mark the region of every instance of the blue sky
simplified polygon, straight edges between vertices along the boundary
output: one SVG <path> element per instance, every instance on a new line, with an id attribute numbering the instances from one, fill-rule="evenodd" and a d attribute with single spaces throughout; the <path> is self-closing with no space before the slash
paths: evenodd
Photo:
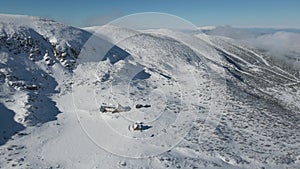
<path id="1" fill-rule="evenodd" d="M 126 15 L 141 12 L 163 12 L 173 14 L 188 20 L 194 24 L 199 26 L 212 25 L 230 25 L 236 27 L 262 27 L 285 28 L 300 28 L 300 0 L 180 0 L 115 0 L 101 1 L 75 0 L 71 1 L 55 0 L 48 1 L 34 0 L 4 0 L 0 2 L 0 13 L 13 14 L 22 14 L 46 17 L 75 26 L 79 27 L 104 24 L 117 18 Z"/>

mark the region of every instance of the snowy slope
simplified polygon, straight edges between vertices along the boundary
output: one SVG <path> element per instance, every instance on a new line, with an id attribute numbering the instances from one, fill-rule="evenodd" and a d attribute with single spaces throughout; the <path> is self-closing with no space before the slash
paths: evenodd
<path id="1" fill-rule="evenodd" d="M 52 94 L 64 92 L 64 79 L 62 77 L 70 71 L 74 65 L 76 59 L 85 41 L 89 38 L 90 33 L 49 20 L 42 19 L 35 17 L 7 15 L 0 15 L 0 49 L 1 65 L 0 69 L 1 81 L 1 104 L 4 111 L 12 111 L 17 114 L 13 118 L 4 121 L 14 120 L 19 123 L 15 125 L 13 121 L 4 127 L 17 126 L 28 126 L 40 124 L 56 119 L 56 115 L 60 112 L 55 103 L 51 98 Z M 1 145 L 10 137 L 4 136 L 1 139 Z"/>
<path id="2" fill-rule="evenodd" d="M 299 131 L 300 87 L 298 78 L 277 66 L 261 52 L 228 38 L 200 34 L 186 33 L 163 29 L 138 31 L 110 26 L 87 28 L 83 30 L 71 27 L 49 20 L 26 16 L 0 15 L 0 63 L 0 168 L 263 168 L 298 168 L 300 155 L 299 145 L 300 135 Z M 114 114 L 98 112 L 101 105 L 114 105 L 131 106 L 128 111 Z M 128 130 L 129 126 L 138 121 L 143 121 L 146 127 L 143 132 Z M 150 108 L 135 108 L 137 104 L 150 104 Z M 98 36 L 90 36 L 94 32 Z"/>
<path id="3" fill-rule="evenodd" d="M 297 97 L 299 93 L 299 79 L 287 72 L 277 67 L 270 61 L 260 52 L 244 46 L 230 39 L 221 37 L 209 37 L 202 34 L 195 37 L 181 33 L 167 30 L 158 30 L 154 32 L 150 30 L 151 35 L 145 35 L 143 32 L 133 36 L 132 35 L 120 42 L 116 39 L 117 44 L 133 55 L 137 56 L 134 58 L 143 57 L 138 63 L 147 62 L 149 58 L 158 57 L 154 65 L 158 65 L 161 63 L 170 63 L 178 53 L 172 53 L 177 51 L 175 46 L 171 47 L 172 51 L 169 51 L 171 59 L 164 59 L 163 55 L 166 52 L 160 50 L 161 45 L 164 49 L 168 49 L 162 42 L 169 41 L 162 36 L 169 36 L 181 42 L 180 50 L 189 51 L 185 45 L 197 52 L 196 57 L 188 53 L 189 59 L 200 57 L 207 65 L 214 64 L 209 68 L 222 67 L 226 73 L 226 94 L 217 93 L 218 97 L 214 101 L 227 99 L 223 111 L 216 113 L 208 112 L 217 119 L 210 120 L 213 125 L 208 125 L 206 129 L 212 131 L 202 134 L 207 136 L 198 141 L 198 137 L 203 126 L 197 125 L 194 135 L 190 136 L 189 141 L 194 142 L 196 146 L 191 149 L 200 149 L 205 152 L 204 150 L 214 154 L 226 162 L 235 165 L 239 165 L 247 167 L 262 166 L 266 163 L 270 166 L 274 167 L 278 164 L 290 164 L 297 162 L 299 154 L 298 145 L 293 143 L 299 139 L 298 125 L 299 117 L 299 98 Z M 109 29 L 115 37 L 116 32 L 120 32 L 121 36 L 125 34 L 123 31 L 115 31 L 111 28 Z M 290 148 L 277 147 L 277 144 L 283 144 Z M 110 34 L 101 29 L 100 32 L 106 32 L 105 35 L 110 37 Z M 184 61 L 175 60 L 177 62 L 184 63 Z M 193 60 L 192 63 L 197 63 L 197 60 Z M 211 137 L 217 137 L 213 140 L 210 140 Z M 155 38 L 155 43 L 150 42 Z M 205 98 L 200 98 L 202 103 Z M 174 64 L 170 67 L 177 67 Z M 186 69 L 182 65 L 181 69 Z M 171 41 L 166 43 L 170 45 Z M 172 38 L 172 42 L 176 41 Z M 215 85 L 214 81 L 211 85 Z"/>

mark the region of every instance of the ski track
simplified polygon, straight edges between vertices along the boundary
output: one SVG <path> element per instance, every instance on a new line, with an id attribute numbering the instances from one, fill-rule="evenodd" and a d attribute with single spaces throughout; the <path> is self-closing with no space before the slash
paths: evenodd
<path id="1" fill-rule="evenodd" d="M 136 31 L 113 26 L 93 27 L 80 29 L 64 25 L 51 20 L 26 16 L 0 15 L 1 22 L 0 27 L 0 150 L 0 168 L 210 168 L 232 168 L 236 169 L 249 168 L 297 168 L 299 164 L 299 138 L 299 117 L 300 101 L 296 98 L 299 94 L 299 78 L 275 65 L 264 56 L 232 39 L 207 35 L 187 33 L 164 29 Z M 130 110 L 113 114 L 99 112 L 102 104 L 130 106 Z M 142 121 L 145 127 L 143 131 L 131 131 L 127 128 L 137 121 Z M 135 109 L 136 104 L 151 104 L 150 108 Z M 89 39 L 94 31 L 99 37 Z M 225 59 L 222 53 L 228 55 L 229 61 Z M 99 53 L 105 56 L 92 57 Z"/>

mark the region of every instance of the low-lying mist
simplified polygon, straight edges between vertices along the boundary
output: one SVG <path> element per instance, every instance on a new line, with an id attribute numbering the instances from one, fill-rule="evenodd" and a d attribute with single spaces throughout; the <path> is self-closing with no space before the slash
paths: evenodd
<path id="1" fill-rule="evenodd" d="M 264 52 L 268 55 L 276 62 L 280 63 L 285 66 L 291 69 L 296 74 L 299 76 L 300 72 L 300 29 L 299 31 L 287 29 L 282 29 L 278 30 L 274 29 L 243 29 L 233 28 L 229 26 L 222 27 L 217 27 L 214 29 L 206 32 L 207 34 L 227 37 L 243 41 L 243 42 Z"/>

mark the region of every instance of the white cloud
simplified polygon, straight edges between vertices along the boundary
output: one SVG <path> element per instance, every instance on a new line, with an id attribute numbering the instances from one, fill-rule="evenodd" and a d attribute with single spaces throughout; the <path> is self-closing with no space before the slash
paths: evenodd
<path id="1" fill-rule="evenodd" d="M 229 37 L 234 39 L 243 40 L 247 44 L 256 48 L 263 50 L 271 56 L 272 56 L 275 61 L 280 62 L 289 67 L 300 72 L 300 33 L 290 32 L 287 30 L 279 30 L 277 31 L 273 29 L 261 31 L 250 31 L 245 29 L 241 29 L 233 28 L 229 26 L 223 27 L 217 27 L 217 28 L 206 33 L 211 35 L 215 35 Z"/>
<path id="2" fill-rule="evenodd" d="M 249 43 L 249 44 L 257 48 L 265 50 L 268 53 L 276 60 L 288 65 L 295 69 L 300 70 L 300 33 L 284 32 L 280 31 L 282 32 L 277 32 L 270 34 L 262 35 L 255 38 L 245 40 Z"/>

